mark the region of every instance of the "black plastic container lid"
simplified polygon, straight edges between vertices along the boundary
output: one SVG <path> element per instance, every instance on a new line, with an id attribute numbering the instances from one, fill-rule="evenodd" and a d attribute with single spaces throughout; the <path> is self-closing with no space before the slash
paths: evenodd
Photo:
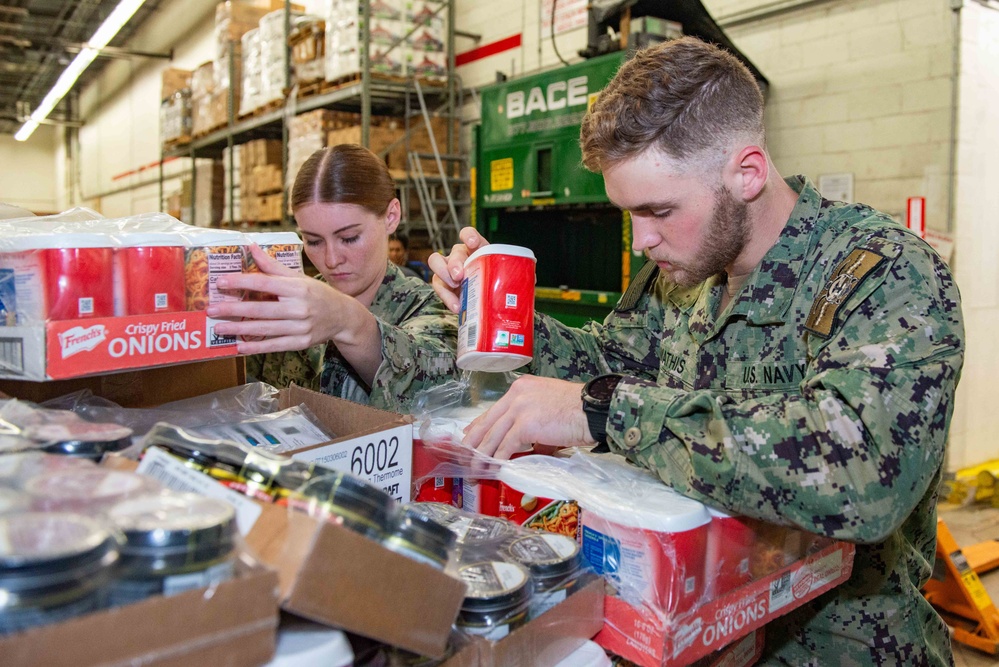
<path id="1" fill-rule="evenodd" d="M 397 539 L 434 559 L 442 564 L 446 564 L 449 557 L 449 551 L 455 543 L 456 535 L 445 526 L 437 523 L 420 511 L 408 506 L 403 508 L 396 514 L 396 523 L 392 526 L 391 533 L 386 539 Z"/>
<path id="2" fill-rule="evenodd" d="M 519 564 L 500 561 L 485 561 L 464 566 L 459 569 L 459 576 L 467 585 L 466 595 L 462 607 L 462 612 L 487 613 L 499 611 L 513 611 L 527 601 L 531 594 L 529 571 Z"/>
<path id="3" fill-rule="evenodd" d="M 515 536 L 517 530 L 513 523 L 502 518 L 486 516 L 475 516 L 471 521 L 463 522 L 459 521 L 452 524 L 450 528 L 458 534 L 458 543 L 465 546 L 479 546 L 503 542 Z"/>
<path id="4" fill-rule="evenodd" d="M 314 476 L 300 491 L 300 495 L 310 503 L 310 513 L 328 511 L 349 521 L 361 523 L 381 533 L 387 532 L 390 528 L 391 517 L 395 506 L 395 501 L 390 495 L 364 480 L 348 474 L 331 470 L 324 474 Z"/>
<path id="5" fill-rule="evenodd" d="M 28 512 L 0 517 L 0 588 L 15 591 L 20 591 L 57 585 L 70 585 L 74 582 L 83 582 L 89 576 L 111 565 L 117 560 L 120 537 L 100 522 L 80 514 L 57 512 L 38 513 Z"/>
<path id="6" fill-rule="evenodd" d="M 235 510 L 226 502 L 190 493 L 170 493 L 145 495 L 120 502 L 109 510 L 108 517 L 125 535 L 126 544 L 122 549 L 123 555 L 162 555 L 208 551 L 223 554 L 231 550 L 236 533 Z"/>
<path id="7" fill-rule="evenodd" d="M 110 423 L 95 423 L 79 420 L 73 421 L 40 424 L 27 426 L 23 431 L 22 435 L 41 444 L 45 452 L 99 460 L 105 452 L 115 452 L 126 448 L 130 445 L 133 432 L 130 428 Z"/>
<path id="8" fill-rule="evenodd" d="M 445 503 L 435 502 L 412 502 L 405 506 L 407 511 L 424 516 L 438 524 L 444 526 L 448 526 L 458 520 L 461 516 L 461 511 L 453 506 Z"/>
<path id="9" fill-rule="evenodd" d="M 579 568 L 580 552 L 579 546 L 575 540 L 563 535 L 538 533 L 517 538 L 507 547 L 511 557 L 529 569 L 534 576 L 541 579 L 566 578 Z"/>

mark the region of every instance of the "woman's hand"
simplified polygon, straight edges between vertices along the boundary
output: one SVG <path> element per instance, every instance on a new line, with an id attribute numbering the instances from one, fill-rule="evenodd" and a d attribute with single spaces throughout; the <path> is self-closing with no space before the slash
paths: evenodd
<path id="1" fill-rule="evenodd" d="M 272 258 L 257 245 L 248 247 L 261 272 L 229 275 L 218 277 L 216 287 L 222 290 L 246 290 L 275 296 L 278 300 L 227 302 L 212 304 L 205 311 L 209 317 L 230 320 L 215 325 L 215 334 L 239 337 L 238 351 L 241 355 L 305 349 L 313 345 L 343 338 L 351 339 L 353 325 L 359 317 L 373 318 L 364 306 L 327 284 L 291 270 Z"/>
<path id="2" fill-rule="evenodd" d="M 459 236 L 463 243 L 454 245 L 450 253 L 446 258 L 439 253 L 433 253 L 427 260 L 428 265 L 435 274 L 432 280 L 433 287 L 446 306 L 453 312 L 458 313 L 460 309 L 461 299 L 460 300 L 461 286 L 464 276 L 464 263 L 470 255 L 480 248 L 489 244 L 473 227 L 465 227 L 460 231 Z"/>

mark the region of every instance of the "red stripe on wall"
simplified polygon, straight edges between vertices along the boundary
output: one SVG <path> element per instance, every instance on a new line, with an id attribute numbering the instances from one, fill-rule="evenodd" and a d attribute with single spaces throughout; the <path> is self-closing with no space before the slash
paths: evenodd
<path id="1" fill-rule="evenodd" d="M 513 36 L 496 41 L 456 55 L 455 60 L 456 66 L 460 66 L 506 51 L 520 47 L 522 43 L 521 33 Z"/>
<path id="2" fill-rule="evenodd" d="M 114 181 L 130 176 L 138 174 L 149 169 L 156 168 L 162 163 L 164 165 L 177 159 L 176 157 L 169 157 L 160 161 L 156 161 L 122 173 L 112 176 L 111 180 Z"/>

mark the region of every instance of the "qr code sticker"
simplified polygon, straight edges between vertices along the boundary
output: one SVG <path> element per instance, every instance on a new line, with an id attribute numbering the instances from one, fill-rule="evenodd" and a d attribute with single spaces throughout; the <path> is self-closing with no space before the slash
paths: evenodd
<path id="1" fill-rule="evenodd" d="M 156 293 L 154 296 L 154 308 L 157 310 L 162 310 L 168 307 L 168 293 Z"/>
<path id="2" fill-rule="evenodd" d="M 518 299 L 517 294 L 508 293 L 506 296 L 506 308 L 513 308 L 517 307 Z"/>
<path id="3" fill-rule="evenodd" d="M 94 299 L 91 297 L 83 297 L 78 300 L 79 315 L 89 315 L 94 313 Z"/>

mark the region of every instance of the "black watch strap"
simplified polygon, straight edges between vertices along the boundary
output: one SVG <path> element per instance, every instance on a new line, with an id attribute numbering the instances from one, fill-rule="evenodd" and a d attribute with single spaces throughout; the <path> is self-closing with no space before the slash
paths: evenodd
<path id="1" fill-rule="evenodd" d="M 607 442 L 607 423 L 609 415 L 611 401 L 614 391 L 624 376 L 618 373 L 611 373 L 593 378 L 585 384 L 581 395 L 583 412 L 586 416 L 591 437 L 599 444 Z"/>
<path id="2" fill-rule="evenodd" d="M 592 406 L 584 406 L 584 412 L 586 416 L 591 437 L 599 444 L 606 444 L 607 432 L 607 420 L 609 413 L 609 405 L 606 409 L 601 410 Z"/>

